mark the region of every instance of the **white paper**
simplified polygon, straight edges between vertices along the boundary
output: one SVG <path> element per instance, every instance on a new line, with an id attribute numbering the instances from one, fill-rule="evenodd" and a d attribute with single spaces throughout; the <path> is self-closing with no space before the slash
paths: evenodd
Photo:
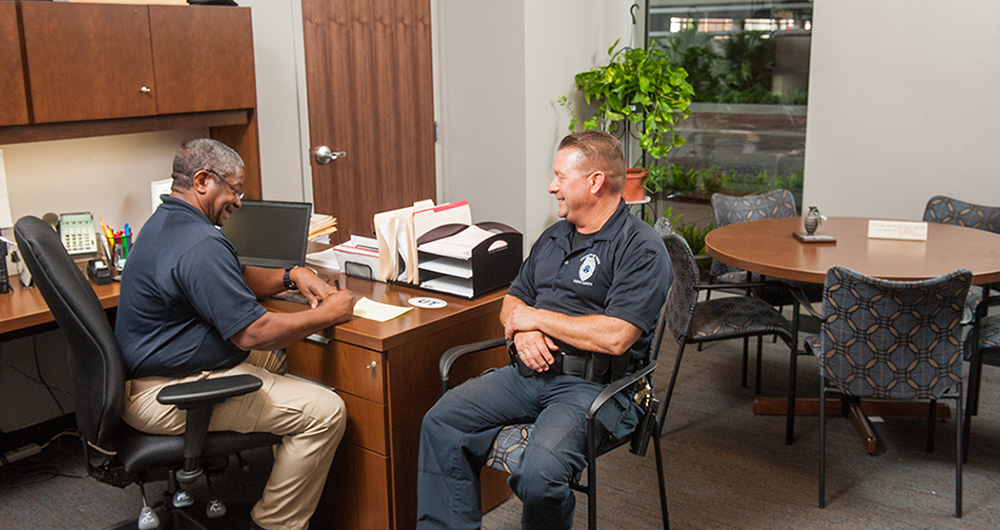
<path id="1" fill-rule="evenodd" d="M 306 256 L 305 261 L 307 265 L 315 266 L 333 270 L 339 270 L 339 264 L 333 247 L 325 250 L 317 252 L 309 253 Z"/>
<path id="2" fill-rule="evenodd" d="M 374 320 L 381 322 L 385 322 L 409 312 L 412 308 L 410 307 L 403 307 L 375 302 L 365 297 L 355 303 L 353 316 Z"/>
<path id="3" fill-rule="evenodd" d="M 420 282 L 423 288 L 451 294 L 468 298 L 472 298 L 474 290 L 471 279 L 465 279 L 446 276 L 436 278 Z"/>
<path id="4" fill-rule="evenodd" d="M 419 262 L 419 269 L 437 273 L 466 279 L 472 278 L 473 274 L 471 261 L 467 260 L 459 260 L 452 258 L 441 257 L 433 260 Z"/>
<path id="5" fill-rule="evenodd" d="M 151 212 L 154 212 L 162 202 L 161 195 L 168 195 L 171 193 L 172 179 L 169 178 L 160 180 L 152 181 L 150 182 L 151 202 Z"/>
<path id="6" fill-rule="evenodd" d="M 439 239 L 421 245 L 417 248 L 421 251 L 440 256 L 466 260 L 471 258 L 473 250 L 477 245 L 496 234 L 473 225 L 455 235 Z M 505 247 L 505 243 L 500 245 L 492 244 L 490 250 Z"/>
<path id="7" fill-rule="evenodd" d="M 868 227 L 868 238 L 879 239 L 889 239 L 923 241 L 927 241 L 928 227 L 928 222 L 887 221 L 879 220 L 869 220 Z"/>
<path id="8" fill-rule="evenodd" d="M 6 176 L 3 157 L 3 151 L 0 149 L 0 227 L 4 228 L 13 227 L 13 222 L 10 207 Z"/>

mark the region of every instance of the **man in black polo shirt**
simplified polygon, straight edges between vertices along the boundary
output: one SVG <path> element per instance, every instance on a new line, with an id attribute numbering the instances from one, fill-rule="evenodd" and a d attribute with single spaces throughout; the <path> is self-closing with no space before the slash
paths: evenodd
<path id="1" fill-rule="evenodd" d="M 480 513 L 478 475 L 495 436 L 505 424 L 535 423 L 520 464 L 507 481 L 523 503 L 522 527 L 551 530 L 571 528 L 575 499 L 568 482 L 586 466 L 585 416 L 590 403 L 610 380 L 625 373 L 648 355 L 656 321 L 673 277 L 663 242 L 648 225 L 628 213 L 621 195 L 626 170 L 620 143 L 606 132 L 588 131 L 563 138 L 553 165 L 554 177 L 547 190 L 557 198 L 561 220 L 540 236 L 504 299 L 500 316 L 517 365 L 489 371 L 445 394 L 426 415 L 422 425 L 418 467 L 418 529 L 479 529 Z M 602 435 L 621 435 L 631 431 L 638 422 L 638 406 L 621 394 L 597 416 Z"/>
<path id="2" fill-rule="evenodd" d="M 215 406 L 209 429 L 243 432 L 270 432 L 284 436 L 261 500 L 253 507 L 251 528 L 282 529 L 305 529 L 318 502 L 332 459 L 345 430 L 344 402 L 335 394 L 319 386 L 276 375 L 245 362 L 250 349 L 278 349 L 351 317 L 354 301 L 351 292 L 334 289 L 305 268 L 269 269 L 240 266 L 234 247 L 218 228 L 241 203 L 245 164 L 236 152 L 215 140 L 199 139 L 185 143 L 174 158 L 171 191 L 144 226 L 131 251 L 123 273 L 115 331 L 129 373 L 123 420 L 134 428 L 148 433 L 176 435 L 184 433 L 185 412 L 156 402 L 156 395 L 166 385 L 228 375 L 249 373 L 264 381 L 259 391 L 230 399 Z M 309 301 L 312 309 L 293 313 L 269 313 L 257 300 L 296 287 Z"/>

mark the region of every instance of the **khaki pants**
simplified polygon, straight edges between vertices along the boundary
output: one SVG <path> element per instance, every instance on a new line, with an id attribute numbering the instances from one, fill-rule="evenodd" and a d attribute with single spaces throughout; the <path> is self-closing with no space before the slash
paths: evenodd
<path id="1" fill-rule="evenodd" d="M 180 435 L 185 431 L 186 413 L 173 407 L 159 404 L 155 397 L 163 387 L 173 384 L 229 375 L 250 374 L 262 379 L 263 385 L 259 391 L 229 399 L 215 406 L 209 431 L 268 432 L 283 436 L 282 444 L 277 448 L 273 468 L 260 501 L 256 503 L 251 514 L 256 523 L 267 529 L 306 529 L 318 503 L 335 451 L 343 436 L 345 428 L 345 407 L 340 397 L 325 388 L 302 381 L 274 374 L 247 362 L 230 369 L 199 373 L 185 378 L 148 377 L 129 380 L 123 420 L 135 429 L 152 434 Z"/>

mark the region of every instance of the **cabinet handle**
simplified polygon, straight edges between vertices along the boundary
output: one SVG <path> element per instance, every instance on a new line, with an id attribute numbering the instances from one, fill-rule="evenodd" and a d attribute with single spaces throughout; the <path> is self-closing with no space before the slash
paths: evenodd
<path id="1" fill-rule="evenodd" d="M 149 88 L 145 86 L 142 86 L 139 90 L 140 92 L 144 94 L 148 94 L 152 92 L 153 91 Z"/>
<path id="2" fill-rule="evenodd" d="M 370 361 L 372 362 L 364 367 L 367 369 L 369 369 L 374 370 L 377 366 L 377 365 L 376 361 Z"/>

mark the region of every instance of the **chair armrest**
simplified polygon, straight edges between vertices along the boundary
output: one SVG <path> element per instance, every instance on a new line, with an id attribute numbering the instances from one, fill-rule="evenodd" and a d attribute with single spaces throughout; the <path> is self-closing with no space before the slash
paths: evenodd
<path id="1" fill-rule="evenodd" d="M 242 374 L 239 375 L 208 379 L 171 385 L 162 389 L 157 396 L 157 402 L 166 405 L 174 405 L 183 410 L 211 405 L 221 402 L 231 397 L 242 395 L 256 391 L 262 386 L 262 381 L 253 375 Z"/>
<path id="2" fill-rule="evenodd" d="M 821 322 L 824 320 L 820 312 L 819 312 L 812 306 L 812 302 L 808 298 L 804 291 L 794 285 L 785 284 L 789 291 L 799 304 L 799 306 L 807 312 L 811 316 Z"/>
<path id="3" fill-rule="evenodd" d="M 608 384 L 595 398 L 590 405 L 586 418 L 589 420 L 593 419 L 606 402 L 618 393 L 624 390 L 652 372 L 657 366 L 656 360 L 651 362 L 632 373 Z"/>
<path id="4" fill-rule="evenodd" d="M 779 287 L 787 285 L 786 283 L 778 281 L 757 281 L 755 282 L 733 283 L 696 283 L 694 288 L 698 290 L 734 289 L 762 288 L 763 287 L 770 286 Z"/>
<path id="5" fill-rule="evenodd" d="M 976 306 L 976 310 L 974 320 L 975 325 L 978 326 L 980 321 L 987 316 L 989 308 L 996 305 L 1000 305 L 1000 295 L 996 296 L 990 296 L 984 299 Z"/>
<path id="6" fill-rule="evenodd" d="M 441 357 L 439 363 L 439 368 L 442 384 L 442 395 L 449 389 L 449 381 L 451 366 L 461 357 L 468 354 L 484 351 L 506 345 L 506 340 L 503 338 L 497 338 L 458 346 L 448 349 Z"/>

